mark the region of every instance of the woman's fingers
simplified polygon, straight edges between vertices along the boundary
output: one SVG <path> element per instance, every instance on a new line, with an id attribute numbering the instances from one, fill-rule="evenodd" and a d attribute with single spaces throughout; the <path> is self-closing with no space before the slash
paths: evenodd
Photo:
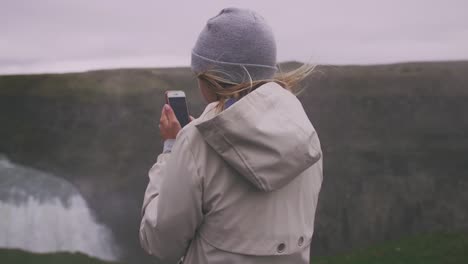
<path id="1" fill-rule="evenodd" d="M 179 122 L 176 117 L 174 112 L 171 107 L 167 104 L 165 104 L 164 107 L 164 109 L 168 123 L 171 126 L 180 126 Z"/>
<path id="2" fill-rule="evenodd" d="M 181 126 L 175 115 L 175 114 L 171 107 L 167 104 L 165 104 L 162 111 L 160 122 L 160 132 L 161 136 L 164 140 L 167 139 L 175 139 L 177 135 L 181 128 Z"/>
<path id="3" fill-rule="evenodd" d="M 168 123 L 168 121 L 167 116 L 165 112 L 165 108 L 163 107 L 161 114 L 160 120 L 159 124 L 160 122 L 160 126 L 167 127 Z"/>
<path id="4" fill-rule="evenodd" d="M 192 116 L 189 116 L 190 122 L 194 120 L 196 119 Z"/>

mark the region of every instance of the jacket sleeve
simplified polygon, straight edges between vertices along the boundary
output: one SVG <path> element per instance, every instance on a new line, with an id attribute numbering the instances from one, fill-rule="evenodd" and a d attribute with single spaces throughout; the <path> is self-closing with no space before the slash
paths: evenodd
<path id="1" fill-rule="evenodd" d="M 192 151 L 188 147 L 185 137 L 180 136 L 175 142 L 171 153 L 164 153 L 159 155 L 156 162 L 149 171 L 149 183 L 146 190 L 142 209 L 142 217 L 139 234 L 142 247 L 149 253 L 164 263 L 177 263 L 184 255 L 191 241 L 195 235 L 196 230 L 203 220 L 202 205 L 202 196 L 200 180 Z"/>

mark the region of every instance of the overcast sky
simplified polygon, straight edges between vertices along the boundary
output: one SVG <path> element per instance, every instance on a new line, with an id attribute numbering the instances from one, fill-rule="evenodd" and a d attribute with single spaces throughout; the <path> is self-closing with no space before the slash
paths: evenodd
<path id="1" fill-rule="evenodd" d="M 452 60 L 468 59 L 468 0 L 329 0 L 315 1 L 311 0 L 295 1 L 291 0 L 231 1 L 218 0 L 208 1 L 200 0 L 196 1 L 156 0 L 148 1 L 96 0 L 0 0 L 0 74 L 13 73 L 63 72 L 105 68 L 136 67 L 189 66 L 190 52 L 199 33 L 208 19 L 214 16 L 224 7 L 246 7 L 255 10 L 264 16 L 273 29 L 277 41 L 279 61 L 296 60 L 319 64 L 369 64 L 407 61 Z"/>

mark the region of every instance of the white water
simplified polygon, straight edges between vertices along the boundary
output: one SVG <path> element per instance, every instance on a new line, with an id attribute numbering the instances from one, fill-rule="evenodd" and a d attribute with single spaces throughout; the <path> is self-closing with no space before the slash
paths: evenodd
<path id="1" fill-rule="evenodd" d="M 107 260 L 118 260 L 118 251 L 115 245 L 111 232 L 106 226 L 96 223 L 86 202 L 74 186 L 65 180 L 47 173 L 15 164 L 0 156 L 0 248 L 18 248 L 34 252 L 78 251 L 96 257 Z"/>

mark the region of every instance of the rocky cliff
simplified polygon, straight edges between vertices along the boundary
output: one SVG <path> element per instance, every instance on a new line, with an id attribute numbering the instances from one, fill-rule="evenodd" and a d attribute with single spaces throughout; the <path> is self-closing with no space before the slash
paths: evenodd
<path id="1" fill-rule="evenodd" d="M 299 97 L 321 140 L 324 153 L 324 181 L 319 203 L 312 253 L 318 255 L 338 252 L 409 234 L 464 230 L 468 229 L 468 122 L 468 62 L 439 62 L 435 63 L 412 63 L 371 66 L 322 66 L 303 84 L 307 87 Z M 147 182 L 147 173 L 162 148 L 157 125 L 164 98 L 164 91 L 168 89 L 181 89 L 186 91 L 191 115 L 198 116 L 205 106 L 199 93 L 194 76 L 185 68 L 175 69 L 126 69 L 64 74 L 0 76 L 0 152 L 16 163 L 43 170 L 64 178 L 75 185 L 91 207 L 98 221 L 110 227 L 123 251 L 124 260 L 132 262 L 150 261 L 139 247 L 138 234 L 141 201 Z M 296 66 L 288 63 L 284 68 Z"/>

